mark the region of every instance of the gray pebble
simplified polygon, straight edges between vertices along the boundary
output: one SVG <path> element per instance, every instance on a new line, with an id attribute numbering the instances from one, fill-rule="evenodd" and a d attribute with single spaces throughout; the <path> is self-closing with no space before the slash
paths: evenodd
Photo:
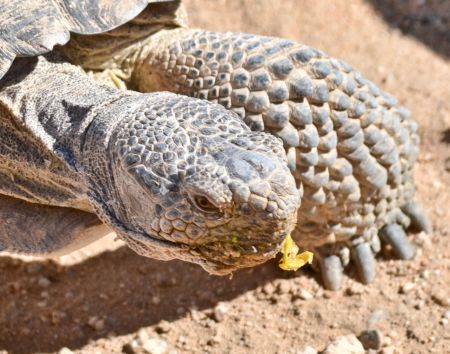
<path id="1" fill-rule="evenodd" d="M 366 350 L 370 349 L 374 349 L 377 350 L 381 348 L 382 342 L 382 337 L 381 333 L 377 330 L 363 330 L 358 337 L 360 341 Z"/>

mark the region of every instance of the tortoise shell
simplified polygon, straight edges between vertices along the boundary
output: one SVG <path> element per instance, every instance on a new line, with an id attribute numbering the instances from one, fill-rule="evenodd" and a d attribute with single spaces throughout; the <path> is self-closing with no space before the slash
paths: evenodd
<path id="1" fill-rule="evenodd" d="M 56 0 L 52 1 L 22 0 L 0 0 L 0 22 L 2 26 L 0 30 L 0 80 L 9 69 L 15 57 L 25 57 L 41 55 L 52 50 L 55 45 L 64 45 L 70 40 L 70 32 L 81 34 L 94 34 L 108 31 L 123 24 L 137 16 L 149 3 L 174 1 L 172 0 L 130 0 L 124 1 L 102 0 Z"/>

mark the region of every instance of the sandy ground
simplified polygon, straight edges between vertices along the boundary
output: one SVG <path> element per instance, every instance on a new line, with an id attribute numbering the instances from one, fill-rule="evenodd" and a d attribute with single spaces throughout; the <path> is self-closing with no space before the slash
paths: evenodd
<path id="1" fill-rule="evenodd" d="M 111 245 L 108 239 L 90 249 L 59 262 L 35 260 L 27 261 L 6 256 L 0 257 L 0 349 L 13 353 L 53 352 L 106 353 L 301 353 L 308 346 L 322 351 L 333 339 L 346 335 L 358 335 L 365 329 L 375 329 L 383 335 L 377 349 L 369 353 L 450 353 L 450 187 L 450 47 L 449 2 L 445 0 L 374 1 L 352 0 L 247 0 L 186 0 L 192 26 L 215 30 L 241 31 L 290 38 L 319 48 L 350 63 L 385 90 L 392 93 L 409 108 L 420 125 L 422 148 L 416 172 L 419 198 L 429 213 L 435 229 L 432 235 L 410 235 L 421 247 L 416 258 L 409 262 L 394 261 L 387 255 L 379 258 L 376 281 L 367 287 L 359 284 L 350 273 L 339 292 L 324 291 L 310 269 L 295 273 L 281 272 L 274 262 L 252 269 L 237 272 L 232 279 L 210 276 L 196 266 L 175 261 L 164 263 L 142 258 L 120 244 L 112 245 L 115 250 L 100 252 Z"/>

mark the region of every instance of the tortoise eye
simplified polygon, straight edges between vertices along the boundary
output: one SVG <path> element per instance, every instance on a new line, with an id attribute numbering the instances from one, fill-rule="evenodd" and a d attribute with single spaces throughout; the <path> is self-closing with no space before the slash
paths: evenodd
<path id="1" fill-rule="evenodd" d="M 209 199 L 203 196 L 194 196 L 193 201 L 197 208 L 205 212 L 210 213 L 215 213 L 219 212 L 219 210 L 214 204 L 209 201 Z"/>

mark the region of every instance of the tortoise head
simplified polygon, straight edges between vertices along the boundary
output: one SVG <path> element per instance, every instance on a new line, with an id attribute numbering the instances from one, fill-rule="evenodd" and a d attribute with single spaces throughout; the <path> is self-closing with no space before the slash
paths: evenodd
<path id="1" fill-rule="evenodd" d="M 237 268 L 256 265 L 274 256 L 278 251 L 285 236 L 293 229 L 300 198 L 293 178 L 287 166 L 285 153 L 281 141 L 269 134 L 251 131 L 235 114 L 208 102 L 166 93 L 148 95 L 151 99 L 131 117 L 125 119 L 115 128 L 109 144 L 113 166 L 114 182 L 118 197 L 115 213 L 120 225 L 118 233 L 134 250 L 145 256 L 164 259 L 177 258 L 200 264 L 211 273 L 226 274 Z"/>

